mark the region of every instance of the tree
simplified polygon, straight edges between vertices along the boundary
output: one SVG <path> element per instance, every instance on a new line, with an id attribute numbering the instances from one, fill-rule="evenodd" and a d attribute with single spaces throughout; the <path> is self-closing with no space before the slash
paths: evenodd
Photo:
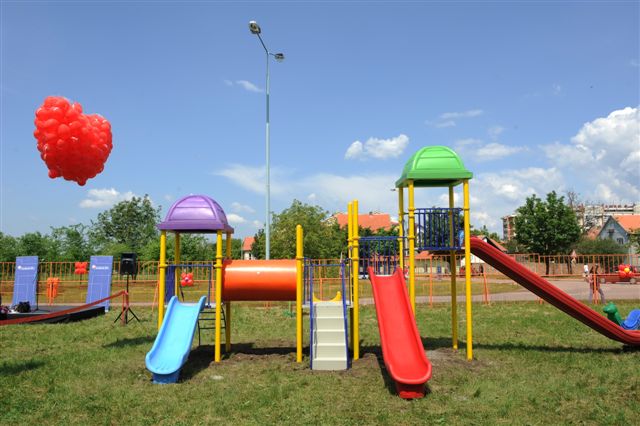
<path id="1" fill-rule="evenodd" d="M 64 227 L 52 227 L 51 237 L 55 245 L 58 249 L 58 260 L 63 261 L 73 261 L 88 260 L 92 253 L 88 240 L 88 229 L 83 223 Z"/>
<path id="2" fill-rule="evenodd" d="M 18 252 L 18 243 L 15 237 L 0 232 L 0 262 L 14 262 Z"/>
<path id="3" fill-rule="evenodd" d="M 158 238 L 158 232 L 155 225 L 160 221 L 160 206 L 154 209 L 148 195 L 142 197 L 134 197 L 130 200 L 119 202 L 110 209 L 99 214 L 96 221 L 91 223 L 91 229 L 89 233 L 90 242 L 101 254 L 116 254 L 112 250 L 120 250 L 137 252 L 142 250 L 149 242 Z"/>
<path id="4" fill-rule="evenodd" d="M 343 233 L 336 224 L 326 223 L 329 213 L 318 206 L 313 206 L 294 200 L 291 206 L 280 213 L 273 215 L 271 231 L 270 252 L 271 258 L 278 259 L 291 259 L 296 257 L 296 228 L 298 224 L 302 225 L 304 232 L 304 251 L 306 257 L 315 258 L 338 258 L 346 246 L 346 239 L 342 238 Z M 252 251 L 255 257 L 261 259 L 265 257 L 265 233 L 261 228 L 255 236 L 255 240 L 252 246 Z"/>
<path id="5" fill-rule="evenodd" d="M 619 244 L 612 239 L 607 238 L 605 239 L 590 239 L 584 236 L 583 236 L 578 243 L 575 248 L 577 254 L 623 254 L 627 253 L 627 248 L 623 245 Z"/>
<path id="6" fill-rule="evenodd" d="M 545 202 L 534 195 L 527 198 L 525 204 L 516 210 L 515 226 L 517 231 L 515 238 L 522 247 L 529 252 L 534 252 L 544 255 L 567 253 L 578 240 L 581 233 L 576 217 L 572 209 L 564 203 L 564 197 L 558 197 L 555 190 L 546 195 Z M 546 273 L 549 274 L 549 258 L 546 257 Z"/>
<path id="7" fill-rule="evenodd" d="M 17 245 L 16 256 L 38 256 L 40 261 L 55 261 L 60 260 L 58 256 L 59 250 L 58 244 L 52 238 L 47 235 L 43 235 L 39 232 L 32 233 L 26 233 L 17 239 Z"/>
<path id="8" fill-rule="evenodd" d="M 472 236 L 481 236 L 479 235 L 485 236 L 491 239 L 496 241 L 500 241 L 501 240 L 499 236 L 496 232 L 490 232 L 486 226 L 487 225 L 483 225 L 481 229 L 475 229 L 471 225 L 470 234 Z"/>

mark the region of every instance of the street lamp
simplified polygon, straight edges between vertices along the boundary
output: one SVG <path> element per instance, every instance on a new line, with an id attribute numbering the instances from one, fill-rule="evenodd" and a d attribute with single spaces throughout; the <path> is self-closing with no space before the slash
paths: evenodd
<path id="1" fill-rule="evenodd" d="M 285 58 L 283 53 L 270 53 L 260 35 L 262 30 L 256 21 L 249 21 L 249 28 L 251 33 L 257 35 L 266 53 L 266 217 L 265 248 L 265 258 L 270 260 L 270 132 L 269 127 L 270 123 L 269 108 L 270 85 L 269 62 L 269 57 L 272 56 L 277 62 L 282 62 Z"/>

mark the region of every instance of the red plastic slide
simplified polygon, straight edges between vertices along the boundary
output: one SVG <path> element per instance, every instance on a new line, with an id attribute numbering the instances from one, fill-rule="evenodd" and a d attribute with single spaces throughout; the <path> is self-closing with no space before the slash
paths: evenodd
<path id="1" fill-rule="evenodd" d="M 607 337 L 631 346 L 640 346 L 640 331 L 625 330 L 610 320 L 564 292 L 517 262 L 509 256 L 478 238 L 472 236 L 470 246 L 471 252 L 513 280 L 549 303 Z"/>
<path id="2" fill-rule="evenodd" d="M 369 276 L 372 286 L 379 328 L 383 357 L 386 368 L 392 378 L 396 383 L 396 388 L 400 397 L 405 399 L 420 398 L 425 395 L 425 384 L 431 378 L 432 368 L 430 363 L 426 356 L 411 307 L 404 278 L 399 269 L 392 276 L 376 276 L 372 268 L 368 268 Z"/>

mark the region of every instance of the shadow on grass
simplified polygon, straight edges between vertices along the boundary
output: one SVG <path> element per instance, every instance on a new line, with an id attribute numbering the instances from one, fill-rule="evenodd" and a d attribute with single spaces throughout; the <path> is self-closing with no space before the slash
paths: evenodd
<path id="1" fill-rule="evenodd" d="M 620 353 L 626 349 L 622 346 L 618 348 L 600 348 L 578 347 L 542 346 L 544 345 L 531 345 L 519 343 L 501 343 L 495 344 L 475 343 L 472 345 L 477 349 L 499 350 L 518 351 L 533 351 L 555 353 L 582 353 L 586 354 L 597 353 Z"/>
<path id="2" fill-rule="evenodd" d="M 272 355 L 295 359 L 296 347 L 281 346 L 275 347 L 255 347 L 253 343 L 237 343 L 232 345 L 230 353 L 225 353 L 223 344 L 221 348 L 222 352 L 221 356 L 222 362 L 247 362 L 247 357 L 274 356 Z M 180 380 L 184 381 L 188 380 L 196 375 L 201 371 L 206 369 L 214 363 L 214 345 L 201 345 L 191 351 L 188 362 L 184 365 L 180 375 Z"/>
<path id="3" fill-rule="evenodd" d="M 380 346 L 361 346 L 361 354 L 363 355 L 369 353 L 375 355 L 384 383 L 390 395 L 398 396 L 398 392 L 396 387 L 396 383 L 391 377 L 385 366 L 381 348 Z M 429 395 L 431 392 L 428 382 L 425 387 L 425 397 Z M 424 344 L 424 340 L 430 340 L 428 339 L 423 339 L 423 346 Z M 424 349 L 427 349 L 426 345 Z"/>
<path id="4" fill-rule="evenodd" d="M 104 348 L 119 348 L 131 346 L 135 346 L 143 344 L 147 344 L 153 342 L 156 338 L 153 336 L 142 336 L 138 337 L 132 338 L 119 339 L 114 342 L 103 345 Z"/>
<path id="5" fill-rule="evenodd" d="M 42 361 L 29 360 L 19 363 L 4 363 L 0 364 L 0 375 L 13 375 L 40 368 L 46 364 Z"/>

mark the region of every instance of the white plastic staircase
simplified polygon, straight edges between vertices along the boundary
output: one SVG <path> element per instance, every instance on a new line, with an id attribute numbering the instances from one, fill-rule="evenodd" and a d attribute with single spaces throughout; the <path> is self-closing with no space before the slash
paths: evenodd
<path id="1" fill-rule="evenodd" d="M 311 365 L 313 370 L 345 370 L 348 368 L 346 340 L 345 320 L 342 302 L 319 302 L 314 304 L 312 361 Z"/>

